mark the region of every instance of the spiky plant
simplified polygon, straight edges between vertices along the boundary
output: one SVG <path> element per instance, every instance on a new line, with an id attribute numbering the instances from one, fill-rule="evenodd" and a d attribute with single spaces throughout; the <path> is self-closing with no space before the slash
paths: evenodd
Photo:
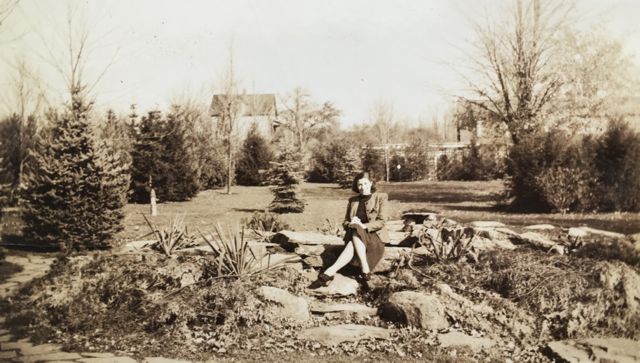
<path id="1" fill-rule="evenodd" d="M 189 247 L 195 245 L 196 238 L 188 233 L 187 227 L 184 223 L 184 215 L 177 215 L 170 223 L 169 228 L 160 228 L 149 220 L 144 214 L 143 216 L 151 230 L 157 241 L 152 245 L 168 257 L 171 257 L 176 250 Z"/>

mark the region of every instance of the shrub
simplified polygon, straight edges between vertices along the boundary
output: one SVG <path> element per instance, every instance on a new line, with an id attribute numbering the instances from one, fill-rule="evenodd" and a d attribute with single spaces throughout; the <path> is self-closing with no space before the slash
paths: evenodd
<path id="1" fill-rule="evenodd" d="M 285 147 L 277 158 L 277 162 L 271 162 L 272 166 L 269 172 L 269 183 L 274 186 L 270 189 L 274 195 L 274 199 L 268 207 L 269 211 L 280 213 L 301 213 L 304 209 L 305 205 L 304 201 L 298 198 L 296 190 L 296 185 L 300 183 L 300 155 L 290 149 Z"/>
<path id="2" fill-rule="evenodd" d="M 289 225 L 281 220 L 278 214 L 266 212 L 254 212 L 250 219 L 242 219 L 242 225 L 246 228 L 259 231 L 274 232 L 278 232 L 282 230 L 290 229 Z"/>
<path id="3" fill-rule="evenodd" d="M 464 152 L 460 158 L 449 158 L 443 154 L 438 161 L 438 166 L 437 175 L 439 180 L 490 180 L 502 178 L 505 172 L 505 165 L 504 158 L 501 154 L 499 148 L 489 145 L 480 146 L 472 140 L 469 149 Z"/>
<path id="4" fill-rule="evenodd" d="M 94 141 L 89 118 L 92 103 L 86 103 L 78 89 L 72 93 L 72 100 L 62 115 L 50 114 L 52 126 L 48 137 L 40 140 L 32 156 L 25 179 L 25 186 L 22 191 L 24 230 L 25 239 L 45 246 L 62 248 L 66 250 L 76 250 L 106 248 L 111 237 L 122 228 L 121 222 L 124 216 L 122 209 L 126 202 L 126 193 L 129 183 L 128 166 L 108 144 Z"/>
<path id="5" fill-rule="evenodd" d="M 596 146 L 594 163 L 598 176 L 598 185 L 596 193 L 599 197 L 599 210 L 606 211 L 640 211 L 640 132 L 631 129 L 627 123 L 620 119 L 614 119 L 609 122 L 608 127 L 604 134 L 596 140 Z"/>
<path id="6" fill-rule="evenodd" d="M 332 139 L 331 141 L 325 144 L 319 144 L 313 149 L 311 159 L 312 167 L 307 176 L 307 180 L 311 182 L 317 182 L 326 183 L 337 182 L 338 178 L 339 169 L 343 166 L 346 156 L 349 152 L 349 143 L 347 143 L 345 139 Z"/>
<path id="7" fill-rule="evenodd" d="M 575 168 L 559 166 L 554 166 L 544 170 L 537 176 L 535 181 L 539 186 L 547 202 L 557 211 L 564 213 L 574 209 L 580 202 L 580 197 L 585 194 L 586 182 L 587 179 L 585 171 L 579 168 Z"/>
<path id="8" fill-rule="evenodd" d="M 416 181 L 417 180 L 423 180 L 427 177 L 429 172 L 428 168 L 429 158 L 427 151 L 427 142 L 418 137 L 412 137 L 405 151 L 405 156 L 404 164 L 402 164 L 402 176 L 404 176 L 404 180 Z"/>
<path id="9" fill-rule="evenodd" d="M 273 154 L 265 139 L 261 135 L 257 129 L 257 126 L 254 122 L 244 142 L 236 168 L 236 180 L 239 185 L 255 186 L 264 184 L 266 180 L 265 172 L 269 167 L 269 163 L 273 158 Z"/>
<path id="10" fill-rule="evenodd" d="M 380 150 L 374 148 L 373 144 L 367 144 L 362 151 L 361 155 L 362 165 L 362 169 L 370 171 L 371 174 L 374 179 L 379 180 L 383 179 L 385 175 L 385 166 L 383 154 Z"/>
<path id="11" fill-rule="evenodd" d="M 341 159 L 334 172 L 335 182 L 342 188 L 351 188 L 354 176 L 362 167 L 361 160 L 359 154 L 359 150 L 353 147 L 349 147 L 346 152 Z"/>

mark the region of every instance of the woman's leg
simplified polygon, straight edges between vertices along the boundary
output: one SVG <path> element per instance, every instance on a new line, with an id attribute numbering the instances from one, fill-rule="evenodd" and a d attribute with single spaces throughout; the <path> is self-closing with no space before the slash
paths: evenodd
<path id="1" fill-rule="evenodd" d="M 366 247 L 364 243 L 359 236 L 354 235 L 353 238 L 353 243 L 355 247 L 355 251 L 359 259 L 361 264 L 362 272 L 366 274 L 370 272 L 370 270 L 367 259 L 366 252 Z"/>
<path id="2" fill-rule="evenodd" d="M 335 273 L 343 267 L 347 265 L 352 259 L 354 255 L 354 249 L 353 242 L 348 242 L 345 247 L 334 264 L 324 271 L 324 274 L 331 276 L 335 275 Z"/>

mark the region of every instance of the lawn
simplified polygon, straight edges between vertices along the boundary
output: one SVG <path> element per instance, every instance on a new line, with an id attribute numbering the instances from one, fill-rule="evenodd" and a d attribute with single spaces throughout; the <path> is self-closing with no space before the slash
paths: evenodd
<path id="1" fill-rule="evenodd" d="M 379 183 L 379 190 L 389 194 L 389 213 L 391 219 L 399 219 L 403 211 L 417 208 L 432 210 L 446 217 L 462 222 L 469 222 L 475 220 L 495 220 L 516 227 L 542 223 L 548 223 L 565 227 L 587 225 L 598 228 L 629 234 L 640 232 L 640 213 L 558 214 L 520 214 L 501 211 L 497 206 L 500 194 L 504 187 L 502 181 L 476 182 L 444 181 L 393 183 Z M 184 215 L 184 221 L 192 230 L 211 231 L 216 223 L 238 225 L 243 218 L 249 218 L 255 211 L 263 211 L 273 199 L 268 187 L 252 187 L 234 186 L 231 195 L 225 194 L 224 190 L 210 190 L 202 192 L 190 201 L 162 203 L 158 206 L 159 215 L 151 219 L 159 225 L 167 224 L 175 215 Z M 305 211 L 300 214 L 284 214 L 281 219 L 289 224 L 296 230 L 316 230 L 330 224 L 340 223 L 344 215 L 347 199 L 353 194 L 350 190 L 340 189 L 334 184 L 303 183 L 300 187 L 300 195 L 308 202 Z M 119 239 L 144 239 L 149 230 L 141 214 L 149 215 L 149 205 L 126 205 L 125 230 L 119 234 Z"/>

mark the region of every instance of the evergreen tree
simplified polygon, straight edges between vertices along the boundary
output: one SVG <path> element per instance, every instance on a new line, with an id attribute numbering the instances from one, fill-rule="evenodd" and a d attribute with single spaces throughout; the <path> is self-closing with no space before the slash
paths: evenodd
<path id="1" fill-rule="evenodd" d="M 367 170 L 371 172 L 375 178 L 383 178 L 385 175 L 385 165 L 382 150 L 375 149 L 373 143 L 368 143 L 363 150 L 361 155 L 363 170 Z"/>
<path id="2" fill-rule="evenodd" d="M 163 174 L 164 170 L 161 158 L 163 147 L 161 143 L 162 128 L 163 126 L 160 111 L 149 111 L 147 115 L 142 117 L 140 123 L 135 129 L 135 141 L 132 152 L 131 183 L 131 190 L 130 201 L 138 203 L 149 203 L 149 196 L 151 185 L 158 191 L 156 185 L 159 181 L 159 176 Z"/>
<path id="3" fill-rule="evenodd" d="M 410 142 L 405 152 L 405 163 L 402 167 L 406 175 L 406 179 L 414 181 L 417 180 L 422 180 L 426 178 L 428 174 L 428 162 L 427 143 L 421 138 L 417 137 L 413 137 Z"/>
<path id="4" fill-rule="evenodd" d="M 94 140 L 88 118 L 92 104 L 85 101 L 80 89 L 74 88 L 71 94 L 71 102 L 61 115 L 50 114 L 52 126 L 47 140 L 39 140 L 31 158 L 25 176 L 25 185 L 22 190 L 23 206 L 24 237 L 30 241 L 46 246 L 62 248 L 67 251 L 73 250 L 98 249 L 108 247 L 109 239 L 122 228 L 121 222 L 124 216 L 122 208 L 126 202 L 126 191 L 129 184 L 128 165 L 121 160 L 117 152 L 106 143 L 99 143 Z"/>
<path id="5" fill-rule="evenodd" d="M 269 183 L 275 186 L 270 189 L 274 195 L 274 199 L 268 207 L 269 211 L 280 213 L 299 213 L 303 212 L 305 205 L 304 201 L 298 198 L 296 194 L 296 185 L 300 183 L 301 178 L 300 173 L 301 168 L 300 155 L 289 148 L 286 147 L 282 149 L 275 162 L 271 162 L 272 166 L 269 173 Z"/>
<path id="6" fill-rule="evenodd" d="M 270 162 L 273 158 L 273 154 L 265 139 L 260 134 L 254 122 L 244 142 L 240 157 L 237 164 L 236 175 L 236 180 L 239 185 L 243 185 L 254 186 L 263 184 L 265 181 L 265 176 L 260 172 L 269 169 Z"/>
<path id="7" fill-rule="evenodd" d="M 14 114 L 0 121 L 0 185 L 3 186 L 0 194 L 7 204 L 14 205 L 18 202 L 19 187 L 22 182 L 24 169 L 29 153 L 33 148 L 36 140 L 37 132 L 37 122 L 35 116 L 30 116 L 23 120 L 18 114 Z"/>
<path id="8" fill-rule="evenodd" d="M 163 175 L 159 175 L 159 182 L 155 192 L 161 200 L 176 201 L 182 201 L 187 200 L 196 195 L 199 190 L 199 183 L 194 158 L 193 143 L 188 140 L 189 136 L 187 130 L 187 121 L 184 114 L 178 106 L 173 106 L 172 111 L 168 114 L 166 123 L 164 123 L 163 135 L 161 139 L 161 144 L 163 147 L 161 161 L 164 171 Z"/>
<path id="9" fill-rule="evenodd" d="M 362 170 L 362 164 L 359 151 L 356 147 L 352 147 L 347 149 L 346 153 L 342 156 L 340 161 L 337 166 L 335 173 L 336 182 L 338 183 L 341 188 L 351 188 L 354 177 L 358 171 Z"/>

